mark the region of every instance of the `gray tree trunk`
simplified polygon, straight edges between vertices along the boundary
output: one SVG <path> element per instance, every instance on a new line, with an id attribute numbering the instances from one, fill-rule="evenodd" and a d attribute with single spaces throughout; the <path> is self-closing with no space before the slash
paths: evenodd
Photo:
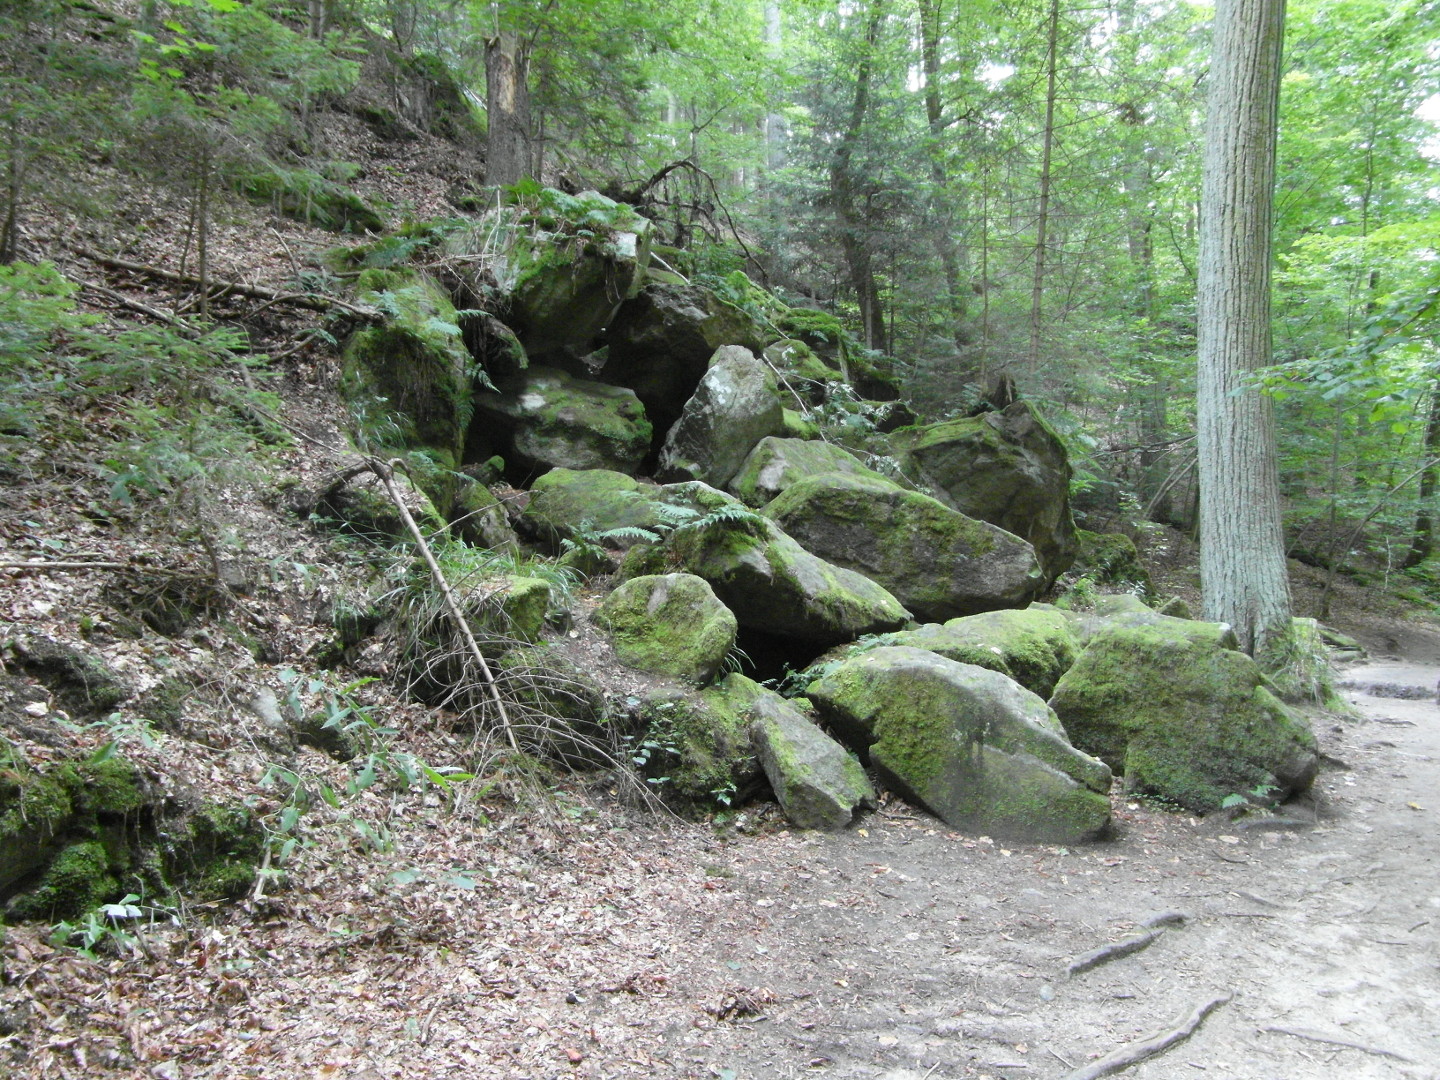
<path id="1" fill-rule="evenodd" d="M 1201 578 L 1205 619 L 1230 623 L 1246 651 L 1254 653 L 1289 628 L 1291 606 L 1282 533 L 1274 424 L 1270 401 L 1252 388 L 1241 390 L 1247 374 L 1271 362 L 1270 278 L 1276 128 L 1285 0 L 1218 0 L 1215 17 L 1202 183 L 1199 266 L 1197 407 L 1200 489 Z"/>
<path id="2" fill-rule="evenodd" d="M 529 48 L 514 31 L 500 30 L 485 43 L 487 130 L 486 183 L 490 185 L 512 185 L 529 175 L 533 166 L 530 96 L 528 80 Z"/>

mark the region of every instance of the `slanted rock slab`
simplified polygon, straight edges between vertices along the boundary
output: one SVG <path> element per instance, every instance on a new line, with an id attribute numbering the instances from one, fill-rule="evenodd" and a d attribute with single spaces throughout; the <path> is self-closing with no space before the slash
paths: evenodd
<path id="1" fill-rule="evenodd" d="M 882 474 L 868 468 L 854 455 L 840 446 L 817 440 L 771 436 L 760 440 L 741 465 L 740 469 L 728 483 L 728 490 L 750 506 L 763 506 L 791 486 L 805 479 L 827 473 L 861 475 L 884 480 Z"/>
<path id="2" fill-rule="evenodd" d="M 764 509 L 766 514 L 808 551 L 836 565 L 862 574 L 884 587 L 920 619 L 940 621 L 988 610 L 1022 606 L 1032 600 L 1045 582 L 1030 544 L 992 524 L 970 518 L 919 492 L 910 491 L 885 478 L 873 475 L 828 473 L 794 482 Z"/>
<path id="3" fill-rule="evenodd" d="M 608 633 L 618 659 L 626 665 L 648 673 L 672 677 L 696 686 L 705 686 L 713 680 L 735 642 L 737 627 L 735 616 L 722 604 L 706 581 L 691 574 L 678 573 L 637 577 L 620 584 L 595 611 L 594 622 Z"/>
<path id="4" fill-rule="evenodd" d="M 668 431 L 655 474 L 663 482 L 697 480 L 722 488 L 735 474 L 754 446 L 762 439 L 785 431 L 783 412 L 773 374 L 749 350 L 739 346 L 723 346 L 713 355 L 709 368 L 675 424 Z"/>
<path id="5" fill-rule="evenodd" d="M 1271 803 L 1308 787 L 1317 775 L 1318 761 L 1315 738 L 1305 719 L 1282 704 L 1268 689 L 1259 666 L 1246 655 L 1222 644 L 1233 637 L 1223 625 L 1155 617 L 1149 625 L 1108 625 L 1098 631 L 1057 686 L 1050 702 L 1078 746 L 1107 762 L 1124 779 L 1127 791 L 1161 796 L 1202 815 L 1218 809 L 1231 794 Z"/>
<path id="6" fill-rule="evenodd" d="M 993 611 L 951 620 L 943 624 L 929 624 L 914 631 L 903 631 L 893 635 L 890 644 L 924 648 L 950 659 L 987 668 L 1008 676 L 1042 698 L 1048 698 L 1058 680 L 1074 662 L 1079 646 L 1068 617 L 1054 609 L 1027 608 L 1021 610 Z"/>
<path id="7" fill-rule="evenodd" d="M 875 792 L 858 761 L 833 739 L 824 733 L 799 707 L 776 694 L 766 692 L 751 705 L 751 733 L 762 768 L 787 818 L 797 827 L 836 831 L 850 824 L 859 808 L 875 805 Z"/>
<path id="8" fill-rule="evenodd" d="M 887 784 L 956 828 L 1022 840 L 1055 843 L 1074 842 L 1103 835 L 1110 825 L 1110 768 L 1071 745 L 1060 722 L 1043 700 L 999 673 L 910 647 L 881 647 L 847 661 L 806 690 L 822 716 L 846 742 L 865 752 Z"/>

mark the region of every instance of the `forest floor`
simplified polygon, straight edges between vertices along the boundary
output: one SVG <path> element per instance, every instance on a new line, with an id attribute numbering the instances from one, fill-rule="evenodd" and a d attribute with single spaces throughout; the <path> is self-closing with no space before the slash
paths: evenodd
<path id="1" fill-rule="evenodd" d="M 1390 654 L 1344 672 L 1356 714 L 1314 718 L 1327 765 L 1311 794 L 1268 818 L 1194 817 L 1120 798 L 1114 840 L 1066 849 L 965 836 L 894 800 L 842 835 L 790 831 L 771 807 L 750 808 L 720 829 L 621 808 L 605 792 L 557 791 L 554 806 L 524 808 L 484 795 L 448 809 L 433 798 L 368 795 L 371 820 L 383 820 L 387 843 L 362 847 L 338 817 L 315 826 L 282 891 L 197 912 L 147 931 L 148 951 L 89 960 L 45 944 L 45 927 L 10 927 L 3 949 L 7 985 L 0 993 L 0 1055 L 16 1077 L 517 1077 L 876 1078 L 1065 1077 L 1124 1046 L 1171 1029 L 1195 1009 L 1219 1001 L 1192 1037 L 1129 1071 L 1137 1079 L 1206 1076 L 1248 1080 L 1440 1077 L 1440 878 L 1434 828 L 1440 805 L 1440 711 L 1430 693 L 1440 672 L 1440 631 L 1425 623 L 1360 616 L 1347 628 Z M 1134 937 L 1158 915 L 1173 916 L 1148 948 L 1072 975 L 1066 968 L 1093 950 Z"/>

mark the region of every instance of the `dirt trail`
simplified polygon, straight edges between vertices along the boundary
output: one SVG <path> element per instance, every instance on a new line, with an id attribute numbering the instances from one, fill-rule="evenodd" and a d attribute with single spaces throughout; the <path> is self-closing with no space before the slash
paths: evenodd
<path id="1" fill-rule="evenodd" d="M 669 1031 L 672 1060 L 682 1075 L 757 1078 L 800 1076 L 901 1080 L 977 1076 L 1059 1078 L 1124 1044 L 1170 1028 L 1196 1006 L 1223 994 L 1233 995 L 1190 1039 L 1124 1074 L 1135 1078 L 1224 1077 L 1239 1080 L 1318 1080 L 1331 1077 L 1440 1078 L 1440 868 L 1435 830 L 1440 808 L 1440 709 L 1431 695 L 1440 667 L 1385 661 L 1347 670 L 1346 684 L 1413 687 L 1419 701 L 1347 690 L 1361 717 L 1327 722 L 1317 734 L 1331 762 L 1308 799 L 1281 810 L 1292 825 L 1190 819 L 1129 802 L 1121 807 L 1121 835 L 1113 843 L 1076 849 L 1002 844 L 955 835 L 897 805 L 873 818 L 862 836 L 765 838 L 732 846 L 726 886 L 738 888 L 734 919 L 691 926 L 695 993 L 713 993 L 716 969 L 728 970 L 733 992 L 716 1003 L 725 1020 Z M 1079 955 L 1134 933 L 1148 915 L 1180 911 L 1189 919 L 1140 952 L 1068 978 L 1065 966 Z"/>

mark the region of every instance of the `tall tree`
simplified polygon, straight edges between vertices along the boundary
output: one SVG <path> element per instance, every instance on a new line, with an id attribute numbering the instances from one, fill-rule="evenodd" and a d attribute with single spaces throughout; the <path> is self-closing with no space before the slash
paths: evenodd
<path id="1" fill-rule="evenodd" d="M 1197 410 L 1201 501 L 1200 522 L 1202 592 L 1205 618 L 1230 623 L 1245 650 L 1255 654 L 1288 630 L 1291 608 L 1282 531 L 1274 424 L 1271 403 L 1246 378 L 1271 361 L 1270 282 L 1277 121 L 1285 0 L 1220 0 L 1216 8 L 1203 167 L 1199 264 Z"/>

